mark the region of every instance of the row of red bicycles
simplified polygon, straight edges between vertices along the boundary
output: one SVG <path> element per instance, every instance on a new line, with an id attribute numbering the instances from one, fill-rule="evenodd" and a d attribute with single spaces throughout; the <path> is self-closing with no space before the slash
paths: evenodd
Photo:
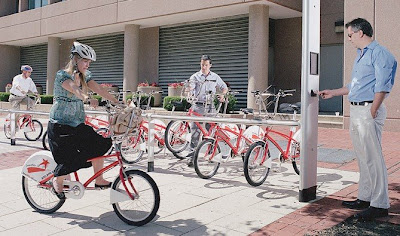
<path id="1" fill-rule="evenodd" d="M 108 115 L 98 116 L 86 116 L 85 123 L 92 126 L 99 134 L 112 138 L 113 146 L 105 156 L 93 158 L 106 158 L 112 160 L 108 165 L 85 181 L 81 180 L 77 173 L 72 174 L 76 179 L 65 182 L 65 197 L 78 199 L 82 197 L 85 191 L 96 189 L 90 185 L 97 176 L 119 165 L 119 173 L 112 185 L 110 197 L 115 212 L 124 222 L 134 225 L 144 225 L 153 219 L 159 208 L 160 194 L 157 186 L 153 179 L 145 172 L 131 168 L 131 165 L 142 160 L 148 150 L 147 142 L 149 138 L 149 122 L 142 119 L 134 121 L 137 117 L 132 113 L 128 126 L 138 124 L 122 133 L 115 134 L 113 123 L 118 114 L 127 109 L 145 110 L 149 108 L 152 94 L 145 94 L 148 98 L 147 103 L 141 106 L 141 98 L 143 94 L 138 94 L 133 106 L 126 107 L 126 105 L 114 106 L 108 103 L 105 107 Z M 301 135 L 298 127 L 291 127 L 286 133 L 275 130 L 272 126 L 264 126 L 222 123 L 209 123 L 209 128 L 205 126 L 204 122 L 194 122 L 201 132 L 202 138 L 194 153 L 194 167 L 198 176 L 205 179 L 213 177 L 218 171 L 220 165 L 238 157 L 242 159 L 244 174 L 248 183 L 253 186 L 258 186 L 264 183 L 270 171 L 272 163 L 270 149 L 273 145 L 279 150 L 279 162 L 291 162 L 296 173 L 300 174 L 299 168 Z M 22 183 L 25 198 L 32 207 L 41 213 L 52 213 L 59 209 L 66 199 L 60 199 L 52 191 L 52 171 L 56 165 L 49 151 L 42 151 L 31 156 L 24 165 Z M 175 157 L 185 160 L 191 140 L 191 129 L 188 121 L 172 120 L 166 125 L 162 120 L 151 120 L 155 127 L 154 146 L 154 154 L 160 153 L 167 148 Z M 275 119 L 280 98 L 293 95 L 294 90 L 280 90 L 276 93 L 271 93 L 267 91 L 253 91 L 258 109 L 241 109 L 245 117 L 250 114 L 257 119 Z M 223 117 L 227 107 L 227 102 L 218 104 L 216 114 L 207 114 Z M 194 104 L 196 99 L 184 95 L 186 90 L 182 89 L 181 102 L 174 102 L 173 112 L 176 106 L 181 105 L 184 97 L 190 103 Z M 47 131 L 42 140 L 44 148 L 48 150 Z M 189 108 L 186 116 L 202 116 Z M 297 107 L 292 105 L 293 111 L 292 119 L 296 121 Z M 205 105 L 214 101 L 213 96 L 209 94 Z M 239 91 L 230 91 L 225 98 L 226 102 L 228 96 L 234 96 Z M 268 112 L 268 108 L 274 103 L 273 112 Z M 221 108 L 224 112 L 220 113 Z"/>

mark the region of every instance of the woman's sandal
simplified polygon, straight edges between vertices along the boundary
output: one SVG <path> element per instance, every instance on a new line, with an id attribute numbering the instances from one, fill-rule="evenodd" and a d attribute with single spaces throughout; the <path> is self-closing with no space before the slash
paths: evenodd
<path id="1" fill-rule="evenodd" d="M 53 179 L 55 178 L 52 179 L 52 184 L 51 191 L 60 199 L 66 199 L 64 192 L 60 192 L 60 193 L 56 191 L 55 187 L 54 189 L 54 183 L 57 182 Z"/>

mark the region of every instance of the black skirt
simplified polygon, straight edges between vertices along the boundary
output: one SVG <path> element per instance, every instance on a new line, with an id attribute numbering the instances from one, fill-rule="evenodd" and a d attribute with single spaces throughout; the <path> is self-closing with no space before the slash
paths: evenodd
<path id="1" fill-rule="evenodd" d="M 48 127 L 48 136 L 50 149 L 57 164 L 58 164 L 54 172 L 54 176 L 62 176 L 76 171 L 82 168 L 87 168 L 91 166 L 91 162 L 87 162 L 88 159 L 104 155 L 111 147 L 112 143 L 110 138 L 105 138 L 95 132 L 92 127 L 84 124 L 81 124 L 76 127 L 49 122 Z"/>

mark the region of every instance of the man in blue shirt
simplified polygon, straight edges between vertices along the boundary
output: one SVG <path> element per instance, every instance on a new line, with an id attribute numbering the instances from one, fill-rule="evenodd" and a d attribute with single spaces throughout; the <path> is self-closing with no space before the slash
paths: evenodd
<path id="1" fill-rule="evenodd" d="M 352 73 L 352 81 L 347 86 L 337 89 L 320 91 L 319 93 L 324 100 L 336 96 L 347 95 L 350 102 L 350 133 L 358 162 L 360 173 L 358 196 L 357 200 L 353 201 L 343 201 L 342 205 L 352 209 L 366 209 L 353 217 L 363 221 L 369 221 L 379 217 L 387 216 L 389 207 L 388 186 L 388 179 L 387 170 L 382 153 L 381 140 L 382 129 L 386 118 L 386 109 L 383 101 L 389 94 L 393 86 L 397 66 L 397 62 L 393 55 L 385 48 L 380 45 L 372 38 L 373 32 L 371 24 L 367 20 L 358 18 L 346 24 L 349 40 L 357 49 L 357 56 L 354 62 Z"/>

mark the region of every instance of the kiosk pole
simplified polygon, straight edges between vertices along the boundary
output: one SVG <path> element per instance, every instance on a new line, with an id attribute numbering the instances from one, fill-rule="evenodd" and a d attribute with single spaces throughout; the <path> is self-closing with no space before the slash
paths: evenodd
<path id="1" fill-rule="evenodd" d="M 320 0 L 303 0 L 302 25 L 302 66 L 301 89 L 301 134 L 302 138 L 300 148 L 300 175 L 299 198 L 299 202 L 307 202 L 316 199 L 317 159 L 318 118 L 318 97 L 317 92 L 319 88 L 320 32 Z"/>

